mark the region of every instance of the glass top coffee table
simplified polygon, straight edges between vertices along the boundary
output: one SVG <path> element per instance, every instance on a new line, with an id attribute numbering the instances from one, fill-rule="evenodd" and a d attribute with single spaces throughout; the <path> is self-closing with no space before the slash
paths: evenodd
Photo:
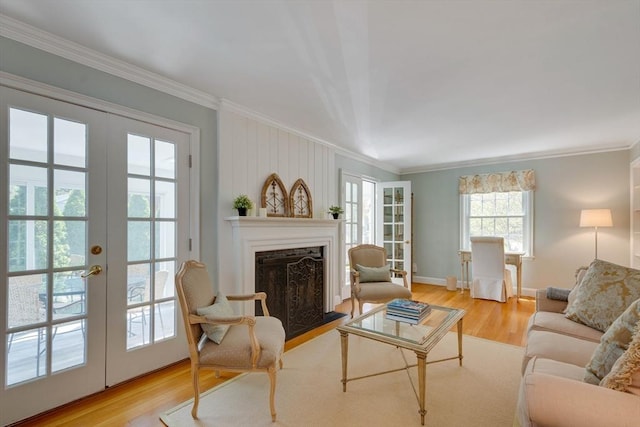
<path id="1" fill-rule="evenodd" d="M 347 382 L 379 375 L 404 370 L 417 366 L 418 370 L 418 390 L 417 397 L 420 408 L 421 424 L 424 425 L 426 412 L 425 405 L 426 369 L 427 364 L 457 359 L 462 367 L 462 321 L 466 311 L 459 309 L 431 305 L 431 313 L 421 322 L 415 325 L 405 322 L 387 319 L 386 314 L 387 305 L 385 304 L 364 314 L 337 328 L 341 336 L 342 374 L 343 391 L 346 392 Z M 417 363 L 413 365 L 408 365 L 403 368 L 396 369 L 354 378 L 347 378 L 348 344 L 348 334 L 352 334 L 412 351 L 416 354 Z M 446 335 L 450 328 L 457 324 L 458 350 L 458 355 L 452 357 L 427 361 L 427 355 L 440 340 Z"/>

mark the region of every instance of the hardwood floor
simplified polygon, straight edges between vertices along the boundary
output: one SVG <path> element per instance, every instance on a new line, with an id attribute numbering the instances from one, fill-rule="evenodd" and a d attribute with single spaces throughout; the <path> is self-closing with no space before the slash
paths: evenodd
<path id="1" fill-rule="evenodd" d="M 110 388 L 105 391 L 88 397 L 18 424 L 22 426 L 163 426 L 158 417 L 161 413 L 192 397 L 189 361 L 185 360 L 155 372 Z M 504 304 L 496 302 L 470 298 L 468 290 L 464 293 L 448 291 L 444 287 L 424 284 L 412 284 L 414 299 L 440 305 L 465 309 L 467 313 L 463 322 L 463 333 L 469 335 L 515 345 L 524 345 L 526 325 L 535 308 L 535 300 L 524 298 L 517 302 L 514 297 Z M 289 350 L 350 320 L 348 316 L 287 341 L 285 348 Z M 220 378 L 215 378 L 212 372 L 203 372 L 201 376 L 201 389 L 206 390 L 234 376 L 235 375 L 222 372 Z M 337 307 L 337 311 L 349 313 L 351 305 L 349 300 Z M 369 305 L 365 303 L 365 311 L 369 309 Z"/>

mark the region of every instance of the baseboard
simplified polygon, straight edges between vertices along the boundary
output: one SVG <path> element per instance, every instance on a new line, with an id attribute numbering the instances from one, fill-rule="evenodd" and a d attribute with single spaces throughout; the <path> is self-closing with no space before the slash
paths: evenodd
<path id="1" fill-rule="evenodd" d="M 412 275 L 412 281 L 416 283 L 427 284 L 442 286 L 446 286 L 446 278 L 441 278 L 420 276 Z M 527 288 L 523 287 L 521 292 L 521 296 L 530 297 L 535 297 L 537 289 L 531 288 Z M 457 288 L 460 290 L 462 283 L 459 279 L 457 282 Z M 516 290 L 514 286 L 514 294 L 515 296 Z"/>

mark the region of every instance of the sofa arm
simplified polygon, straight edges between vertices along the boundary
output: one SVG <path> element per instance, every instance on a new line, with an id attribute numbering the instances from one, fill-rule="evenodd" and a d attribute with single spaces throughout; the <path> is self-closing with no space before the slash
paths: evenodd
<path id="1" fill-rule="evenodd" d="M 554 300 L 547 298 L 547 289 L 538 289 L 536 292 L 536 311 L 543 311 L 550 312 L 563 313 L 567 306 L 567 301 Z"/>
<path id="2" fill-rule="evenodd" d="M 637 426 L 640 419 L 640 396 L 614 390 L 570 379 L 542 373 L 533 373 L 527 375 L 523 378 L 529 417 L 531 424 L 537 426 L 572 427 L 582 426 L 599 427 L 628 427 Z"/>

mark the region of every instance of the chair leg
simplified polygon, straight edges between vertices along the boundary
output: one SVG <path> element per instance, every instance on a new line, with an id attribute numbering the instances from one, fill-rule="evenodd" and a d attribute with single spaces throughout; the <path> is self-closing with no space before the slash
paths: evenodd
<path id="1" fill-rule="evenodd" d="M 355 317 L 354 316 L 355 304 L 355 297 L 353 293 L 352 292 L 351 299 L 351 318 Z"/>
<path id="2" fill-rule="evenodd" d="M 276 422 L 275 399 L 276 377 L 276 370 L 275 366 L 271 366 L 268 370 L 268 373 L 270 381 L 270 410 L 271 414 L 272 422 Z"/>
<path id="3" fill-rule="evenodd" d="M 360 300 L 359 301 L 359 315 L 362 315 L 363 314 L 363 310 L 364 302 Z"/>
<path id="4" fill-rule="evenodd" d="M 192 371 L 192 380 L 194 391 L 194 401 L 191 413 L 193 419 L 197 419 L 197 413 L 199 402 L 199 374 L 198 369 L 193 365 L 191 369 Z"/>

